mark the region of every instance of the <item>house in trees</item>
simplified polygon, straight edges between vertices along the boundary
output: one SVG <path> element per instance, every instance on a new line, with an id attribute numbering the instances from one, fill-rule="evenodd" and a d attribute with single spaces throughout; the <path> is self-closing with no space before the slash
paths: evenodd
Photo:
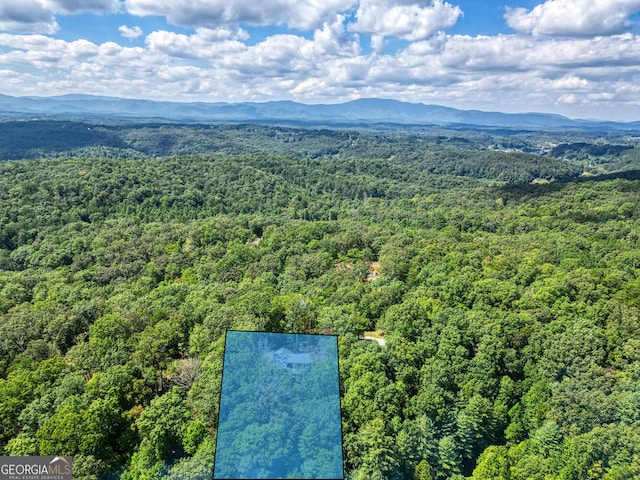
<path id="1" fill-rule="evenodd" d="M 292 352 L 286 348 L 282 347 L 274 351 L 270 351 L 266 354 L 274 364 L 295 372 L 299 369 L 306 367 L 313 363 L 311 353 L 296 353 Z"/>

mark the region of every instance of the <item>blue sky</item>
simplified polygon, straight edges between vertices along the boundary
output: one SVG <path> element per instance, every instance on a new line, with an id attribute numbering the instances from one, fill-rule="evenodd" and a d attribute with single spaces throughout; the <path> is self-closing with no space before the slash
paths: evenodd
<path id="1" fill-rule="evenodd" d="M 368 96 L 467 108 L 513 112 L 531 111 L 554 112 L 577 118 L 600 118 L 640 121 L 640 0 L 271 0 L 267 2 L 243 0 L 0 0 L 0 93 L 13 96 L 79 93 L 183 101 L 263 101 L 289 99 L 307 103 L 334 103 Z"/>
<path id="2" fill-rule="evenodd" d="M 85 13 L 57 16 L 56 20 L 59 25 L 59 29 L 54 36 L 68 41 L 84 39 L 97 43 L 109 41 L 122 42 L 121 36 L 118 29 L 122 25 L 140 26 L 143 31 L 147 33 L 158 30 L 170 30 L 188 34 L 192 29 L 170 24 L 164 16 L 135 16 L 124 11 L 119 13 L 97 15 L 93 13 Z M 485 0 L 465 0 L 451 3 L 457 5 L 462 9 L 463 13 L 455 25 L 447 30 L 448 33 L 468 35 L 493 35 L 501 33 L 512 33 L 504 18 L 507 3 L 505 1 Z M 243 24 L 243 28 L 251 34 L 251 43 L 256 43 L 268 36 L 279 33 L 286 33 L 292 30 L 286 26 L 259 26 Z M 539 2 L 515 0 L 507 4 L 512 6 L 533 8 Z M 294 33 L 311 37 L 314 31 L 298 30 Z M 135 44 L 144 45 L 144 38 L 140 37 Z"/>

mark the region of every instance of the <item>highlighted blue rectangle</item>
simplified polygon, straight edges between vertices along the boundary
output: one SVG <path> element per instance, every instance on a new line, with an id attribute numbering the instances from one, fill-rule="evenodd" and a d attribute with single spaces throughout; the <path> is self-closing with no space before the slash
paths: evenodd
<path id="1" fill-rule="evenodd" d="M 338 367 L 337 337 L 333 336 L 235 331 L 227 331 L 226 338 L 214 474 L 214 479 L 256 480 L 261 479 L 343 479 L 341 424 Z"/>

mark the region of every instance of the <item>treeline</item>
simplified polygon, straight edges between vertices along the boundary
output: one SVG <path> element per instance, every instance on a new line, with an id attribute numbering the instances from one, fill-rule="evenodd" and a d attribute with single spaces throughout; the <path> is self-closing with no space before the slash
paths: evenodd
<path id="1" fill-rule="evenodd" d="M 261 155 L 249 156 L 211 156 L 175 157 L 155 160 L 75 159 L 4 163 L 0 177 L 0 199 L 4 207 L 0 217 L 0 247 L 11 250 L 36 240 L 61 227 L 76 222 L 92 224 L 116 217 L 124 217 L 144 222 L 159 221 L 204 219 L 221 214 L 263 214 L 268 218 L 285 213 L 290 219 L 321 220 L 335 220 L 347 207 L 356 208 L 376 197 L 388 201 L 470 184 L 469 180 L 430 175 L 415 168 L 399 166 L 380 160 L 309 160 Z"/>
<path id="2" fill-rule="evenodd" d="M 492 179 L 509 183 L 527 183 L 536 180 L 556 180 L 561 181 L 576 178 L 582 173 L 583 169 L 580 165 L 566 162 L 559 162 L 543 156 L 527 153 L 492 151 L 473 151 L 444 149 L 439 151 L 433 150 L 426 152 L 422 158 L 408 162 L 430 173 L 452 175 L 477 178 Z"/>
<path id="3" fill-rule="evenodd" d="M 575 143 L 563 143 L 553 148 L 549 154 L 555 157 L 563 158 L 573 161 L 581 162 L 584 167 L 585 172 L 595 174 L 602 174 L 610 172 L 617 172 L 633 170 L 637 170 L 640 163 L 640 148 L 635 144 L 616 144 L 602 143 L 596 144 L 585 142 L 577 142 Z"/>
<path id="4" fill-rule="evenodd" d="M 618 155 L 625 151 L 634 148 L 630 145 L 618 145 L 606 143 L 602 144 L 595 144 L 583 142 L 578 142 L 576 143 L 565 143 L 555 146 L 551 151 L 551 155 L 558 157 L 571 157 L 577 159 L 583 159 L 592 156 Z"/>
<path id="5" fill-rule="evenodd" d="M 59 159 L 0 164 L 0 447 L 5 455 L 74 455 L 74 479 L 211 478 L 225 330 L 230 328 L 285 332 L 332 332 L 339 335 L 345 467 L 350 479 L 623 479 L 640 477 L 640 184 L 628 179 L 505 186 L 428 173 L 422 168 L 376 160 L 306 159 L 270 155 L 217 155 L 144 160 Z M 377 328 L 385 330 L 386 347 L 358 339 L 358 334 Z"/>
<path id="6" fill-rule="evenodd" d="M 306 130 L 291 128 L 249 125 L 178 125 L 170 124 L 138 125 L 94 125 L 86 123 L 63 121 L 0 122 L 0 135 L 3 139 L 0 149 L 0 160 L 48 158 L 108 158 L 151 159 L 159 157 L 205 154 L 233 155 L 256 154 L 289 156 L 302 160 L 335 160 L 371 158 L 409 166 L 432 173 L 524 183 L 539 179 L 547 180 L 573 178 L 581 174 L 584 168 L 580 163 L 532 154 L 493 151 L 487 148 L 496 144 L 518 145 L 525 149 L 531 149 L 526 142 L 512 138 L 501 139 L 478 134 L 455 137 L 409 134 L 396 132 L 384 133 L 331 130 L 326 129 Z"/>

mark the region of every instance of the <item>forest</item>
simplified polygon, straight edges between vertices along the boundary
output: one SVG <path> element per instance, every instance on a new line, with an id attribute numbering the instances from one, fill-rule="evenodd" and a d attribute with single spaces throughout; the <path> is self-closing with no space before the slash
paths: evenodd
<path id="1" fill-rule="evenodd" d="M 0 448 L 2 455 L 73 455 L 74 479 L 211 479 L 213 474 L 225 336 L 228 329 L 291 333 L 338 335 L 344 468 L 348 480 L 541 480 L 640 479 L 640 160 L 635 140 L 559 132 L 519 133 L 456 132 L 452 134 L 309 130 L 256 126 L 102 126 L 49 122 L 1 123 L 3 143 L 0 167 Z M 385 346 L 359 338 L 373 330 L 384 332 Z M 51 136 L 53 130 L 74 129 L 78 134 Z"/>
<path id="2" fill-rule="evenodd" d="M 224 365 L 217 434 L 214 479 L 261 478 L 267 479 L 278 478 L 343 479 L 343 471 L 337 336 L 234 331 L 226 331 Z"/>

